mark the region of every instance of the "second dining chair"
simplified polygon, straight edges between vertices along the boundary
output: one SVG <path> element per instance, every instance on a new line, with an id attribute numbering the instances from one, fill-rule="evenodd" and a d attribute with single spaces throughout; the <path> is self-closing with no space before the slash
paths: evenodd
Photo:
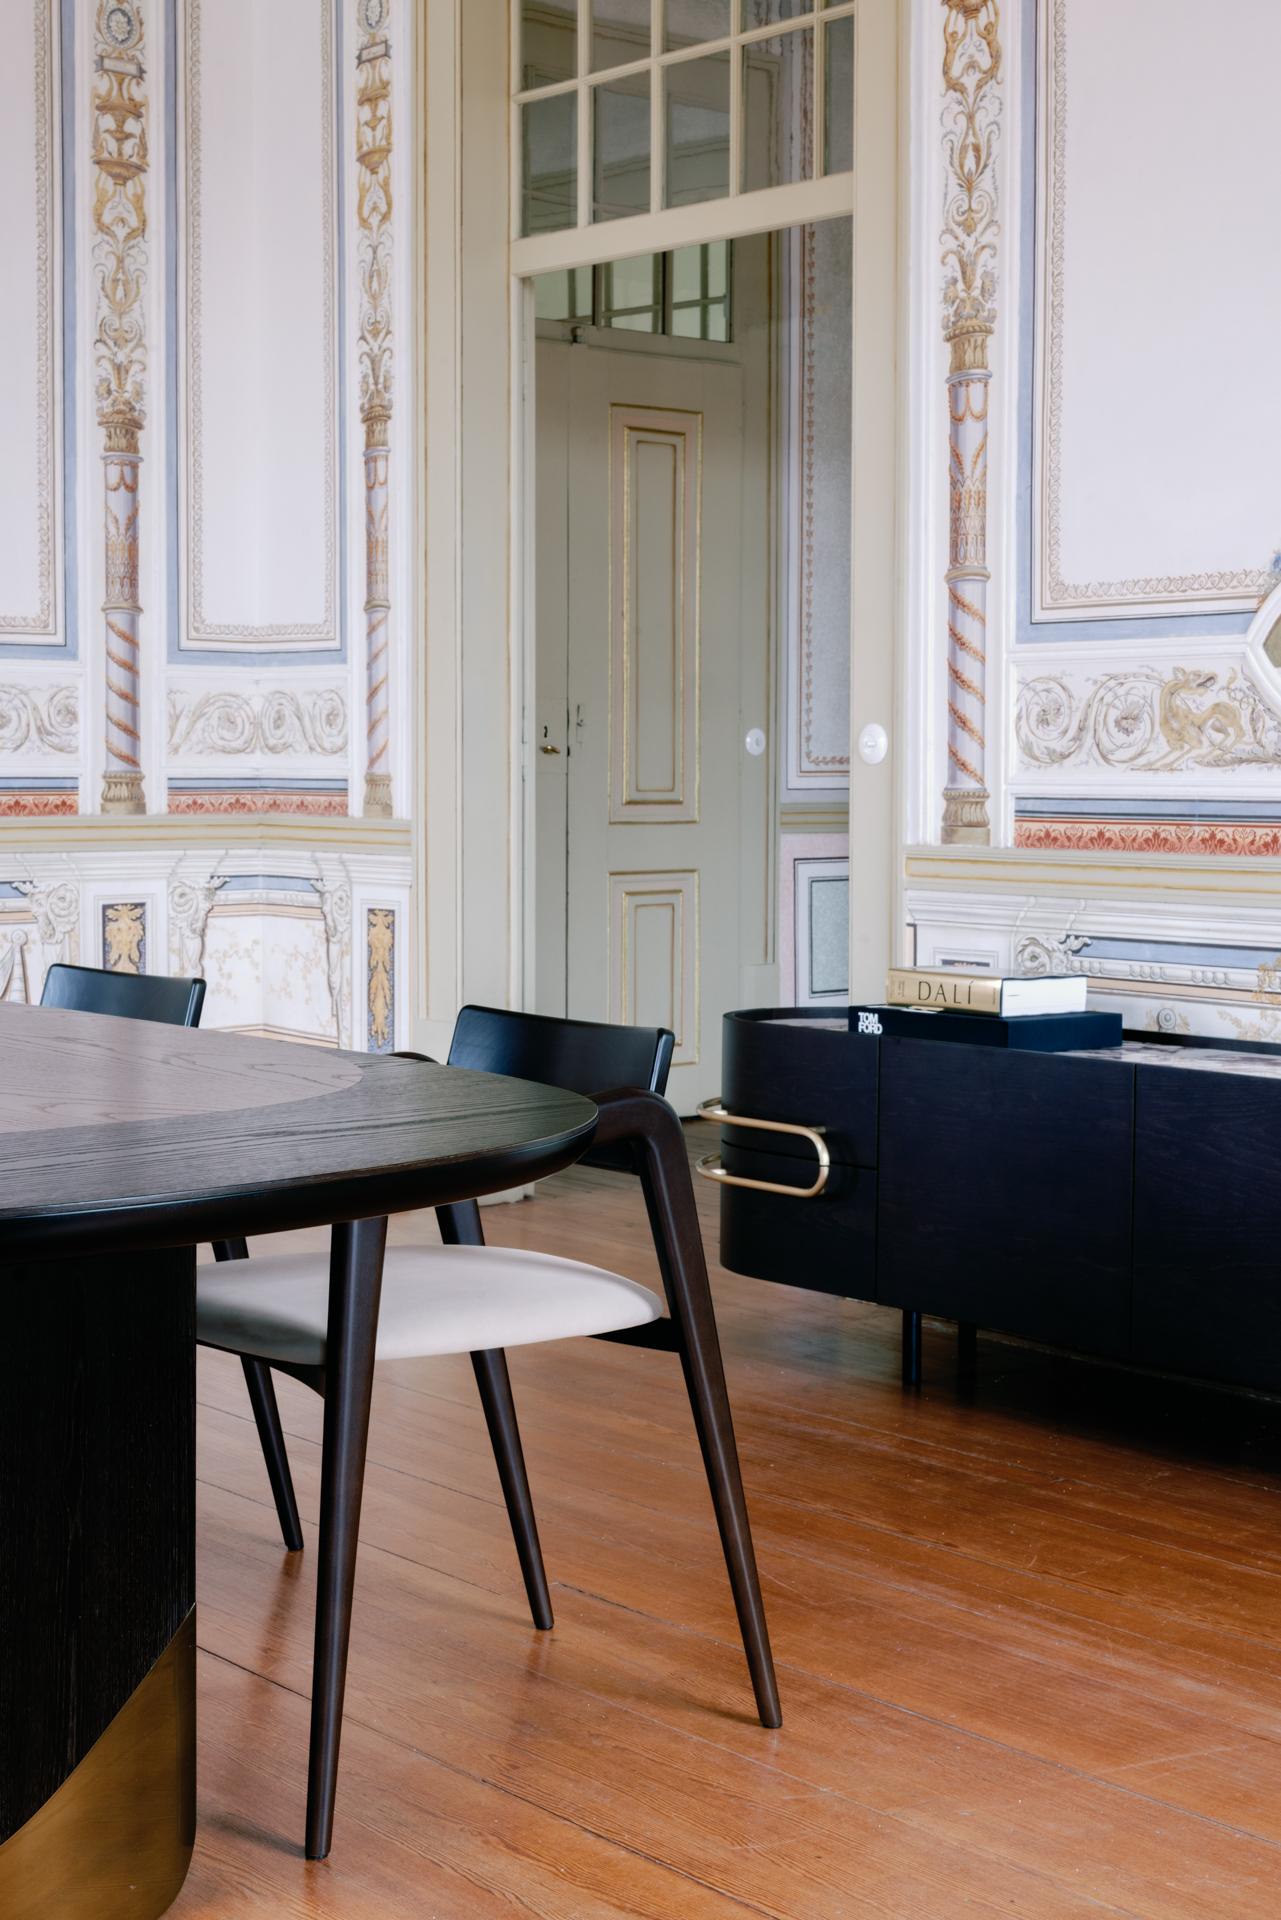
<path id="1" fill-rule="evenodd" d="M 347 1257 L 306 1254 L 247 1258 L 243 1242 L 219 1249 L 221 1264 L 198 1275 L 197 1337 L 203 1344 L 236 1353 L 244 1364 L 285 1544 L 300 1549 L 302 1536 L 271 1376 L 273 1368 L 301 1380 L 324 1396 L 319 1557 L 306 1836 L 307 1857 L 324 1858 L 331 1840 L 374 1360 L 470 1352 L 536 1627 L 552 1626 L 551 1605 L 504 1354 L 505 1347 L 588 1334 L 677 1352 L 681 1360 L 761 1722 L 775 1728 L 781 1716 L 685 1142 L 678 1116 L 660 1095 L 671 1059 L 671 1033 L 469 1007 L 459 1015 L 448 1064 L 555 1085 L 593 1098 L 601 1116 L 586 1162 L 640 1175 L 670 1316 L 655 1293 L 628 1278 L 560 1257 L 486 1246 L 475 1201 L 438 1209 L 442 1243 L 392 1247 L 382 1261 L 386 1222 L 368 1223 Z"/>

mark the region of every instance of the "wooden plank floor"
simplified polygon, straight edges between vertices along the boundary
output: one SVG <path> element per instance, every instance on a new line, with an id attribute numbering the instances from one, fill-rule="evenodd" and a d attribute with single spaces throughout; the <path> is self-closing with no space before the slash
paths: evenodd
<path id="1" fill-rule="evenodd" d="M 244 1920 L 260 1915 L 352 1920 L 721 1920 L 759 1914 L 782 1920 L 1100 1920 L 1276 1920 L 1281 1913 L 1281 1408 L 1070 1362 L 984 1338 L 973 1383 L 957 1380 L 950 1328 L 927 1325 L 925 1391 L 905 1397 L 897 1379 L 897 1315 L 714 1272 L 727 1364 L 782 1688 L 784 1729 L 757 1726 L 676 1361 L 593 1342 L 514 1352 L 512 1368 L 558 1621 L 550 1636 L 530 1627 L 467 1361 L 400 1362 L 381 1369 L 375 1399 L 334 1854 L 319 1866 L 301 1860 L 314 1553 L 283 1554 L 237 1364 L 207 1353 L 200 1359 L 200 1829 L 195 1862 L 175 1920 Z M 486 1212 L 490 1239 L 555 1250 L 654 1278 L 639 1189 L 624 1178 L 577 1170 L 546 1184 L 536 1201 Z M 286 1381 L 280 1393 L 310 1549 L 315 1542 L 321 1404 Z M 709 1252 L 716 1247 L 714 1192 L 700 1187 Z M 399 1221 L 396 1237 L 422 1235 L 425 1222 Z"/>

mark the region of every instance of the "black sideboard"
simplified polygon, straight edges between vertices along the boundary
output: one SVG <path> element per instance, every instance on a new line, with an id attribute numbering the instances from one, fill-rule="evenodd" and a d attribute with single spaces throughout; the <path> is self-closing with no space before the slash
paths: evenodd
<path id="1" fill-rule="evenodd" d="M 815 1142 L 804 1135 L 721 1122 L 721 1260 L 731 1271 L 900 1308 L 905 1316 L 905 1378 L 918 1372 L 920 1315 L 931 1314 L 1089 1354 L 1234 1385 L 1281 1392 L 1281 1056 L 1134 1040 L 1101 1052 L 1045 1054 L 857 1034 L 844 1021 L 806 1010 L 759 1010 L 726 1016 L 722 1110 L 744 1119 L 818 1130 L 830 1165 L 821 1192 L 800 1198 L 818 1179 Z"/>

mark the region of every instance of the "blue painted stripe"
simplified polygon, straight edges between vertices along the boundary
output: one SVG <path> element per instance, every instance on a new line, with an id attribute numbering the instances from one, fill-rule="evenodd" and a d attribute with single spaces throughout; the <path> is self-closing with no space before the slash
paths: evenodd
<path id="1" fill-rule="evenodd" d="M 316 890 L 315 881 L 304 876 L 260 875 L 234 875 L 224 880 L 220 891 L 226 894 L 265 890 L 298 892 L 314 895 Z"/>
<path id="2" fill-rule="evenodd" d="M 1205 943 L 1115 938 L 1095 938 L 1080 950 L 1080 957 L 1091 959 L 1113 959 L 1144 963 L 1165 963 L 1255 971 L 1262 960 L 1276 958 L 1276 944 L 1236 947 Z"/>
<path id="3" fill-rule="evenodd" d="M 1026 796 L 1015 800 L 1015 819 L 1128 821 L 1223 822 L 1273 823 L 1281 819 L 1281 796 L 1277 800 L 1243 799 L 1201 799 L 1194 797 L 1167 800 L 1155 799 L 1089 798 Z"/>
<path id="4" fill-rule="evenodd" d="M 309 791 L 346 793 L 347 780 L 247 778 L 216 777 L 171 777 L 168 782 L 169 792 Z"/>

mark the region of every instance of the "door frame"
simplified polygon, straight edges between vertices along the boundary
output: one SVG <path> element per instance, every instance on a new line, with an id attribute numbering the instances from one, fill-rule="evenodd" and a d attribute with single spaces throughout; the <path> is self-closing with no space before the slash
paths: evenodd
<path id="1" fill-rule="evenodd" d="M 445 1044 L 454 1014 L 467 998 L 527 1004 L 533 968 L 534 426 L 534 273 L 756 233 L 843 215 L 854 221 L 850 876 L 852 997 L 880 997 L 886 966 L 904 950 L 902 841 L 905 744 L 900 738 L 906 593 L 897 563 L 904 517 L 904 339 L 909 108 L 909 0 L 860 0 L 856 20 L 854 172 L 575 230 L 512 241 L 494 210 L 515 207 L 511 93 L 516 58 L 508 0 L 425 0 L 418 92 L 424 136 L 419 234 L 422 379 L 420 601 L 425 617 L 418 678 L 421 753 L 415 795 L 416 952 L 413 1034 L 429 1052 Z M 872 719 L 887 725 L 892 749 L 880 766 L 864 766 L 855 749 L 860 730 Z M 496 837 L 506 841 L 506 861 L 494 860 Z"/>

